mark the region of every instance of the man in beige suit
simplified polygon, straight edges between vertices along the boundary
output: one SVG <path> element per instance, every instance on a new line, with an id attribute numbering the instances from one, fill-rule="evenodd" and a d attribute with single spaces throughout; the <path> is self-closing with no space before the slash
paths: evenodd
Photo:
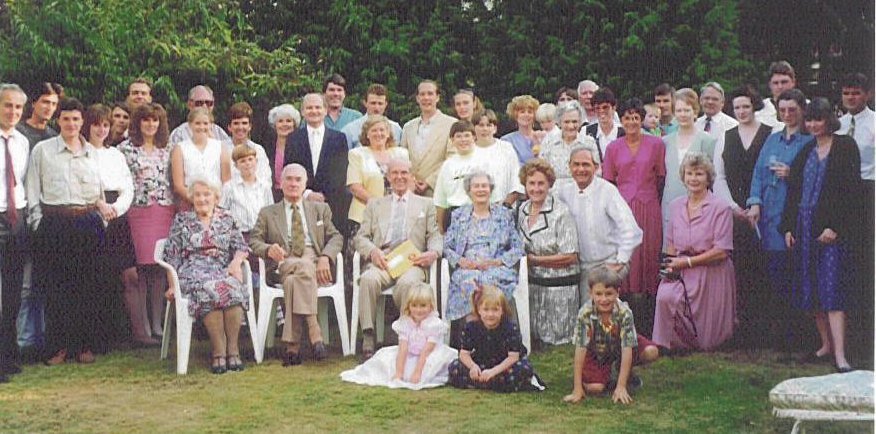
<path id="1" fill-rule="evenodd" d="M 396 305 L 403 309 L 406 294 L 412 285 L 426 280 L 426 271 L 438 257 L 443 248 L 443 239 L 438 231 L 434 205 L 430 199 L 411 193 L 409 189 L 411 179 L 410 164 L 407 160 L 392 159 L 388 166 L 388 176 L 392 191 L 390 195 L 370 200 L 366 208 L 361 226 L 353 241 L 355 248 L 363 258 L 369 258 L 370 262 L 360 278 L 360 305 L 358 314 L 363 332 L 363 358 L 370 358 L 375 349 L 373 327 L 378 297 L 383 290 L 395 284 L 393 295 Z M 422 253 L 413 259 L 414 266 L 396 280 L 389 275 L 386 254 L 407 239 Z"/>
<path id="2" fill-rule="evenodd" d="M 285 167 L 282 173 L 281 187 L 284 197 L 281 202 L 262 208 L 251 234 L 250 246 L 256 255 L 266 259 L 268 281 L 281 282 L 284 290 L 285 310 L 285 323 L 281 340 L 287 344 L 284 366 L 301 364 L 301 358 L 299 353 L 303 322 L 307 323 L 309 339 L 313 347 L 314 357 L 318 360 L 325 359 L 326 353 L 317 319 L 317 300 L 318 286 L 331 283 L 331 262 L 342 249 L 342 237 L 332 223 L 330 208 L 326 203 L 302 200 L 307 180 L 306 168 L 298 164 L 290 164 Z"/>
<path id="3" fill-rule="evenodd" d="M 455 153 L 449 141 L 449 132 L 452 125 L 457 119 L 444 114 L 437 108 L 437 104 L 440 99 L 438 84 L 430 80 L 426 80 L 419 83 L 416 99 L 421 111 L 421 115 L 404 124 L 400 146 L 408 149 L 412 164 L 412 171 L 415 181 L 414 193 L 425 196 L 432 197 L 439 169 L 449 154 Z"/>

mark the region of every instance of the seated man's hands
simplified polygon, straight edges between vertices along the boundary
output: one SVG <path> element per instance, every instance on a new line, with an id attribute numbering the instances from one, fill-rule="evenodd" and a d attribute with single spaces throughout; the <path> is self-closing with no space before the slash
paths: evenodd
<path id="1" fill-rule="evenodd" d="M 422 253 L 411 258 L 411 262 L 416 266 L 423 267 L 427 267 L 431 266 L 434 261 L 438 259 L 438 253 L 431 251 L 427 251 Z"/>
<path id="2" fill-rule="evenodd" d="M 374 248 L 370 254 L 370 259 L 373 264 L 379 268 L 383 270 L 388 270 L 388 263 L 383 252 L 378 248 Z"/>
<path id="3" fill-rule="evenodd" d="M 323 286 L 331 284 L 332 280 L 330 264 L 329 258 L 326 256 L 321 256 L 317 259 L 316 274 L 317 280 L 319 285 Z"/>
<path id="4" fill-rule="evenodd" d="M 281 262 L 285 259 L 286 255 L 286 251 L 276 243 L 268 247 L 267 252 L 267 256 L 271 259 L 279 264 Z"/>

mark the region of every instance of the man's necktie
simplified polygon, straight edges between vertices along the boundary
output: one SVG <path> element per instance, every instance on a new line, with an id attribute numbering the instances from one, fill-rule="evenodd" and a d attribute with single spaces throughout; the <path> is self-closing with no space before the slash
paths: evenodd
<path id="1" fill-rule="evenodd" d="M 706 122 L 704 127 L 704 131 L 708 133 L 709 132 L 711 131 L 711 127 L 712 127 L 711 123 L 712 119 L 711 117 L 706 117 Z"/>
<path id="2" fill-rule="evenodd" d="M 301 217 L 299 214 L 299 209 L 298 205 L 294 204 L 292 206 L 292 211 L 291 222 L 292 222 L 290 246 L 292 256 L 299 257 L 303 255 L 305 245 L 304 230 Z"/>

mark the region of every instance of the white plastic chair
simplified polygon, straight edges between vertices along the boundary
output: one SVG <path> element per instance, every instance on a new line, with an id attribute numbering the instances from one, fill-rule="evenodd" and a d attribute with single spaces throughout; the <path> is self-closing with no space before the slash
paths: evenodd
<path id="1" fill-rule="evenodd" d="M 518 283 L 516 287 L 512 299 L 508 301 L 513 304 L 517 314 L 517 321 L 521 334 L 523 343 L 529 353 L 531 350 L 531 342 L 529 300 L 528 271 L 526 256 L 523 256 L 519 263 L 519 268 Z M 448 294 L 448 290 L 450 283 L 450 269 L 449 264 L 446 259 L 442 259 L 441 272 L 441 316 L 449 327 L 450 323 L 446 318 L 446 310 Z M 449 333 L 445 338 L 446 343 L 449 343 Z"/>
<path id="2" fill-rule="evenodd" d="M 359 322 L 359 314 L 360 294 L 359 279 L 361 276 L 361 258 L 359 252 L 355 252 L 353 259 L 353 286 L 352 315 L 350 335 L 350 345 L 352 353 L 356 354 L 356 343 L 358 334 Z M 385 328 L 385 318 L 386 302 L 393 300 L 392 296 L 394 288 L 394 285 L 382 291 L 378 298 L 377 311 L 375 317 L 375 329 L 376 339 L 378 343 L 384 342 Z M 429 272 L 429 283 L 433 293 L 433 298 L 437 301 L 438 266 L 441 261 L 437 260 L 432 263 Z"/>
<path id="3" fill-rule="evenodd" d="M 176 270 L 164 260 L 164 249 L 167 239 L 161 239 L 156 242 L 154 253 L 154 259 L 158 265 L 167 271 L 173 281 L 167 283 L 174 285 L 174 301 L 168 301 L 166 307 L 160 356 L 162 360 L 167 358 L 171 335 L 172 314 L 176 324 L 177 354 L 177 374 L 186 375 L 191 345 L 192 327 L 195 319 L 189 315 L 187 309 L 189 300 L 182 295 Z M 252 278 L 249 263 L 245 260 L 242 265 L 243 277 L 250 308 L 246 312 L 247 319 L 250 329 L 254 352 L 259 355 L 260 347 L 256 334 L 257 328 L 252 293 Z M 257 358 L 257 364 L 261 361 Z"/>
<path id="4" fill-rule="evenodd" d="M 350 355 L 349 332 L 345 302 L 343 272 L 343 254 L 338 254 L 336 265 L 336 277 L 333 285 L 318 288 L 318 316 L 324 343 L 329 344 L 328 307 L 322 299 L 327 297 L 331 298 L 335 308 L 343 355 Z M 276 322 L 271 316 L 274 311 L 274 300 L 284 298 L 284 292 L 282 286 L 268 286 L 266 279 L 267 271 L 264 260 L 259 257 L 259 264 L 261 272 L 259 276 L 259 292 L 258 323 L 259 335 L 258 339 L 262 344 L 259 352 L 255 354 L 258 361 L 263 360 L 264 350 L 273 346 L 273 334 L 268 332 L 275 330 Z M 271 339 L 267 340 L 270 334 Z"/>

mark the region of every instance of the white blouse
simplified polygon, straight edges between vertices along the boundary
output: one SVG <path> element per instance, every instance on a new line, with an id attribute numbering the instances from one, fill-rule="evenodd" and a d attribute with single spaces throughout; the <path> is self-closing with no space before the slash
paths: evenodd
<path id="1" fill-rule="evenodd" d="M 111 205 L 115 210 L 118 216 L 123 215 L 129 208 L 132 202 L 134 189 L 132 176 L 125 157 L 119 150 L 113 147 L 95 149 L 97 157 L 101 181 L 104 191 L 117 191 L 119 195 L 115 203 Z"/>
<path id="2" fill-rule="evenodd" d="M 220 141 L 213 139 L 208 139 L 206 146 L 203 151 L 198 150 L 192 140 L 185 140 L 178 145 L 183 156 L 184 182 L 187 187 L 191 185 L 191 181 L 199 177 L 204 178 L 218 187 L 222 187 L 221 174 L 221 158 L 222 146 Z"/>

